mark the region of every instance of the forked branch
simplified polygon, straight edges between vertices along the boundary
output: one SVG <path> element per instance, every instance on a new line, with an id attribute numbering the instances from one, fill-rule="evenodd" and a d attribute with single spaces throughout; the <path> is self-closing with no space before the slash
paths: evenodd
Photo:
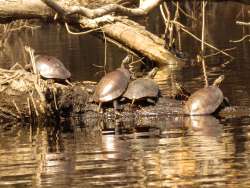
<path id="1" fill-rule="evenodd" d="M 157 0 L 151 1 L 153 0 L 147 0 L 142 3 L 139 8 L 127 8 L 121 5 L 116 4 L 112 4 L 106 5 L 105 6 L 94 9 L 90 9 L 83 6 L 72 6 L 67 8 L 67 10 L 59 6 L 55 1 L 49 0 L 42 0 L 45 4 L 54 10 L 58 13 L 64 16 L 66 15 L 79 14 L 86 17 L 91 19 L 103 16 L 112 13 L 120 14 L 130 16 L 144 16 L 146 15 L 152 10 L 160 4 L 164 0 Z"/>

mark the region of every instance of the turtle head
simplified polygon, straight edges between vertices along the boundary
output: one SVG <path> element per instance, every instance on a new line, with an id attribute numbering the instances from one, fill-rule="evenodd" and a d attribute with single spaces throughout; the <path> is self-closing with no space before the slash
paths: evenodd
<path id="1" fill-rule="evenodd" d="M 213 83 L 213 85 L 219 87 L 222 82 L 225 78 L 225 76 L 224 75 L 220 75 Z"/>
<path id="2" fill-rule="evenodd" d="M 123 59 L 121 64 L 121 68 L 128 68 L 125 66 L 129 66 L 127 65 L 132 62 L 132 60 L 133 56 L 129 54 L 130 55 L 128 55 Z"/>
<path id="3" fill-rule="evenodd" d="M 24 68 L 26 71 L 30 71 L 32 69 L 32 65 L 29 63 L 30 64 L 26 64 L 24 67 Z"/>
<path id="4" fill-rule="evenodd" d="M 131 77 L 131 73 L 130 75 L 128 64 L 132 62 L 132 55 L 128 54 L 130 55 L 127 55 L 122 61 L 120 69 L 119 67 L 118 70 L 123 72 L 127 78 L 130 78 Z"/>
<path id="5" fill-rule="evenodd" d="M 147 78 L 153 78 L 156 74 L 159 69 L 158 67 L 154 67 L 147 75 Z"/>

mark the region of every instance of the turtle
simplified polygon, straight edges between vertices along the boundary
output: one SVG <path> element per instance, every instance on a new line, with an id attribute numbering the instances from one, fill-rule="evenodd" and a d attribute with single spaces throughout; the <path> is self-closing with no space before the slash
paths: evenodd
<path id="1" fill-rule="evenodd" d="M 71 74 L 64 65 L 58 58 L 52 56 L 44 55 L 36 55 L 35 58 L 35 66 L 37 73 L 38 73 L 44 78 L 48 79 L 65 80 L 70 78 L 71 76 Z"/>
<path id="2" fill-rule="evenodd" d="M 212 85 L 203 88 L 198 90 L 191 95 L 187 101 L 184 106 L 184 114 L 191 115 L 208 115 L 214 113 L 222 103 L 224 99 L 224 97 L 223 93 L 219 87 L 219 86 L 224 79 L 224 75 L 221 75 L 216 79 Z"/>
<path id="3" fill-rule="evenodd" d="M 128 99 L 132 100 L 132 104 L 134 104 L 135 100 L 146 99 L 147 99 L 148 102 L 154 102 L 154 101 L 149 99 L 154 98 L 155 98 L 158 96 L 159 92 L 159 87 L 155 81 L 151 78 L 157 73 L 158 69 L 156 66 L 155 68 L 151 70 L 145 78 L 139 78 L 129 83 L 128 87 L 123 96 L 124 97 Z"/>
<path id="4" fill-rule="evenodd" d="M 105 75 L 99 82 L 96 87 L 95 91 L 93 95 L 93 99 L 96 103 L 100 103 L 99 104 L 98 112 L 100 110 L 102 103 L 113 101 L 113 105 L 115 110 L 119 109 L 118 108 L 118 103 L 116 99 L 120 97 L 124 93 L 127 88 L 131 75 L 128 69 L 125 68 L 125 63 L 128 63 L 130 60 L 130 58 L 125 58 L 122 63 L 121 67 Z"/>

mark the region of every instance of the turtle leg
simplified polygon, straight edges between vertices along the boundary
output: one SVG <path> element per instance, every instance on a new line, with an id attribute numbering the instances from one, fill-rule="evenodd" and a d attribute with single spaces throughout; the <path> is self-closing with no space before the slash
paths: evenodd
<path id="1" fill-rule="evenodd" d="M 120 110 L 122 109 L 120 105 L 119 105 L 117 100 L 114 100 L 113 102 L 113 106 L 115 110 L 115 111 Z"/>
<path id="2" fill-rule="evenodd" d="M 101 107 L 102 103 L 100 102 L 98 106 L 98 112 L 100 112 Z"/>
<path id="3" fill-rule="evenodd" d="M 73 84 L 67 79 L 64 81 L 71 86 L 73 87 Z"/>
<path id="4" fill-rule="evenodd" d="M 55 80 L 51 79 L 47 79 L 47 83 L 52 86 L 54 86 L 55 82 Z"/>
<path id="5" fill-rule="evenodd" d="M 149 103 L 154 104 L 156 103 L 155 100 L 151 99 L 152 98 L 148 98 L 145 100 Z"/>
<path id="6" fill-rule="evenodd" d="M 115 114 L 115 115 L 119 115 L 120 117 L 121 113 L 119 112 L 117 111 L 122 109 L 121 106 L 120 107 L 117 100 L 114 100 L 113 103 Z"/>
<path id="7" fill-rule="evenodd" d="M 131 104 L 132 106 L 134 104 L 135 100 L 135 98 L 133 98 Z"/>
<path id="8" fill-rule="evenodd" d="M 221 103 L 225 106 L 230 106 L 230 102 L 228 98 L 226 97 L 223 98 L 223 103 Z"/>
<path id="9" fill-rule="evenodd" d="M 120 101 L 122 102 L 125 101 L 125 97 L 122 97 Z"/>

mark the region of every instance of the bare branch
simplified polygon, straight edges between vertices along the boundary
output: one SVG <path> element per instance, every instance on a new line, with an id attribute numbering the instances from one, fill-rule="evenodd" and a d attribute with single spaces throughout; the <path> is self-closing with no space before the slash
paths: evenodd
<path id="1" fill-rule="evenodd" d="M 242 39 L 236 40 L 231 40 L 228 42 L 235 43 L 241 42 L 248 38 L 250 38 L 250 35 L 246 35 L 241 38 Z"/>
<path id="2" fill-rule="evenodd" d="M 129 16 L 142 16 L 146 15 L 152 10 L 160 4 L 163 0 L 157 0 L 151 1 L 153 0 L 147 0 L 142 3 L 142 5 L 138 8 L 127 8 L 117 4 L 112 4 L 106 5 L 102 7 L 94 9 L 90 9 L 83 6 L 74 6 L 67 8 L 67 10 L 61 7 L 55 2 L 51 0 L 42 0 L 45 4 L 54 10 L 58 13 L 62 15 L 66 15 L 66 13 L 69 15 L 75 14 L 79 14 L 86 17 L 91 19 L 95 18 L 100 17 L 107 14 L 114 13 L 121 14 Z"/>
<path id="3" fill-rule="evenodd" d="M 236 24 L 240 25 L 249 26 L 250 26 L 250 22 L 248 22 L 236 21 Z"/>

